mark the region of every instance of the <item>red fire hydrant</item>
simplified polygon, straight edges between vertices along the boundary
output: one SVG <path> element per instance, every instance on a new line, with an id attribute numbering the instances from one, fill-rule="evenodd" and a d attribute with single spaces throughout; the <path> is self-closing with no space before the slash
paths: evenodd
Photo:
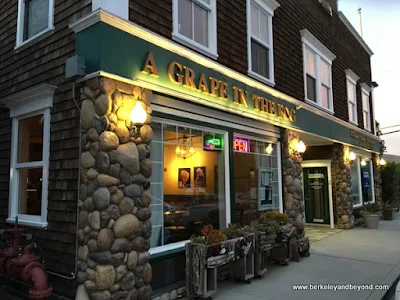
<path id="1" fill-rule="evenodd" d="M 4 251 L 0 251 L 0 271 L 4 274 L 11 277 L 22 279 L 25 283 L 32 284 L 32 287 L 29 291 L 29 295 L 31 299 L 36 299 L 40 300 L 49 297 L 52 293 L 52 289 L 48 284 L 47 278 L 44 265 L 40 261 L 40 257 L 32 253 L 31 252 L 29 246 L 25 247 L 23 253 L 19 256 L 19 251 L 21 233 L 24 229 L 16 228 L 6 230 L 11 233 L 11 246 Z"/>

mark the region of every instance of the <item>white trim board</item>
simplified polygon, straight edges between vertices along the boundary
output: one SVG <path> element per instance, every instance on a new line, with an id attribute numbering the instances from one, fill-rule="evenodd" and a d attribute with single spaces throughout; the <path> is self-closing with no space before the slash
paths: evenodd
<path id="1" fill-rule="evenodd" d="M 301 164 L 302 168 L 323 167 L 327 167 L 328 179 L 328 186 L 329 206 L 330 224 L 330 228 L 335 228 L 334 222 L 333 203 L 332 189 L 331 172 L 331 160 L 311 160 L 309 161 L 305 161 Z M 304 179 L 303 181 L 303 202 L 304 200 Z"/>
<path id="2" fill-rule="evenodd" d="M 74 22 L 69 27 L 77 33 L 99 22 L 103 22 L 128 33 L 139 38 L 146 40 L 151 43 L 197 63 L 245 84 L 253 87 L 285 101 L 289 102 L 297 106 L 329 119 L 337 123 L 364 134 L 369 137 L 377 140 L 378 137 L 344 121 L 330 114 L 285 94 L 277 90 L 259 82 L 247 76 L 226 67 L 209 58 L 195 52 L 182 46 L 175 42 L 161 36 L 151 31 L 131 22 L 122 19 L 101 10 L 97 10 Z M 82 78 L 78 81 L 83 81 L 98 76 L 104 76 L 132 84 L 140 85 L 137 81 L 99 70 Z"/>
<path id="3" fill-rule="evenodd" d="M 353 27 L 349 21 L 343 13 L 344 12 L 339 11 L 338 15 L 341 20 L 346 26 L 353 35 L 370 56 L 371 56 L 374 54 L 362 37 L 358 34 L 357 30 Z"/>

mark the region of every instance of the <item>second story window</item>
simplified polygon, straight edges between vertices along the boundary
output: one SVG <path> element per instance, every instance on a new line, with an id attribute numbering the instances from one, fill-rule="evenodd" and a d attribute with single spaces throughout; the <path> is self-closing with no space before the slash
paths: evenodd
<path id="1" fill-rule="evenodd" d="M 248 57 L 249 75 L 274 86 L 273 48 L 272 19 L 275 9 L 281 5 L 273 0 L 247 0 L 247 11 L 248 45 Z"/>
<path id="2" fill-rule="evenodd" d="M 364 128 L 370 131 L 371 131 L 371 123 L 370 104 L 369 98 L 370 94 L 370 89 L 367 84 L 363 83 L 362 85 L 361 83 L 362 90 L 362 94 L 363 112 Z"/>
<path id="3" fill-rule="evenodd" d="M 332 79 L 332 61 L 337 57 L 314 36 L 307 30 L 305 29 L 300 31 L 302 38 L 303 45 L 304 73 L 305 101 L 322 109 L 331 113 L 333 113 L 333 102 Z"/>
<path id="4" fill-rule="evenodd" d="M 17 32 L 16 47 L 20 46 L 36 38 L 49 31 L 54 30 L 53 18 L 54 12 L 54 0 L 18 0 L 18 15 Z"/>
<path id="5" fill-rule="evenodd" d="M 215 59 L 217 58 L 217 54 L 216 17 L 216 0 L 173 0 L 173 38 L 178 41 L 186 45 Z"/>
<path id="6" fill-rule="evenodd" d="M 352 124 L 358 125 L 357 104 L 357 95 L 356 90 L 357 82 L 359 78 L 354 72 L 348 69 L 349 70 L 345 70 L 346 74 L 347 98 L 348 102 L 349 122 L 354 123 Z"/>

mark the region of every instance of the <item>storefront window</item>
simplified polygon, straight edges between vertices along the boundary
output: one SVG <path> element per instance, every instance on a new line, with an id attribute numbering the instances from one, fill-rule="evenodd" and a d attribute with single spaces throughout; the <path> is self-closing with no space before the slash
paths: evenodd
<path id="1" fill-rule="evenodd" d="M 236 221 L 240 226 L 246 225 L 256 218 L 259 212 L 269 210 L 280 211 L 280 196 L 281 190 L 279 182 L 280 176 L 278 155 L 279 147 L 275 144 L 262 141 L 235 136 L 233 143 L 235 170 L 234 168 L 235 184 Z"/>
<path id="2" fill-rule="evenodd" d="M 361 178 L 362 192 L 362 196 L 363 202 L 370 202 L 374 201 L 373 197 L 372 184 L 371 180 L 372 178 L 372 168 L 371 161 L 364 161 L 364 164 L 361 160 Z"/>
<path id="3" fill-rule="evenodd" d="M 188 125 L 173 125 L 162 123 L 153 123 L 153 140 L 151 146 L 153 165 L 153 170 L 151 180 L 151 189 L 152 201 L 150 206 L 152 214 L 152 226 L 151 247 L 156 247 L 187 240 L 194 234 L 199 234 L 204 225 L 211 224 L 217 228 L 222 228 L 226 225 L 225 216 L 225 179 L 224 134 L 216 132 L 193 128 Z"/>
<path id="4" fill-rule="evenodd" d="M 351 178 L 352 192 L 353 206 L 361 206 L 363 203 L 372 202 L 374 201 L 373 187 L 372 178 L 373 180 L 372 171 L 372 167 L 371 160 L 363 159 L 359 158 L 353 162 L 351 168 Z"/>
<path id="5" fill-rule="evenodd" d="M 351 168 L 351 174 L 352 196 L 353 206 L 363 205 L 362 204 L 362 199 L 360 195 L 360 167 L 359 158 L 352 163 Z"/>

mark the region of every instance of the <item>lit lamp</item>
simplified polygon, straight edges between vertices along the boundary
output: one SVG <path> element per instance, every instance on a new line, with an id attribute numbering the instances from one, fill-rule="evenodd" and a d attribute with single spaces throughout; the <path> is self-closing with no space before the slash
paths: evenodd
<path id="1" fill-rule="evenodd" d="M 273 151 L 273 149 L 272 144 L 269 144 L 266 148 L 265 150 L 266 154 L 271 155 L 271 154 Z"/>
<path id="2" fill-rule="evenodd" d="M 297 143 L 296 148 L 297 152 L 301 154 L 305 152 L 306 150 L 306 146 L 302 140 L 301 140 Z"/>
<path id="3" fill-rule="evenodd" d="M 187 151 L 186 140 L 188 139 L 185 137 L 184 136 L 183 141 L 184 145 L 182 146 L 177 145 L 175 151 L 176 155 L 184 159 L 191 157 L 195 154 L 195 150 L 193 146 L 191 146 L 189 147 L 189 151 Z"/>
<path id="4" fill-rule="evenodd" d="M 366 166 L 366 164 L 367 164 L 365 160 L 361 160 L 361 163 L 360 161 L 361 166 Z"/>
<path id="5" fill-rule="evenodd" d="M 386 162 L 382 157 L 379 161 L 379 165 L 384 166 L 382 165 L 386 165 Z"/>
<path id="6" fill-rule="evenodd" d="M 351 151 L 349 154 L 349 159 L 350 161 L 354 161 L 356 158 L 356 154 L 355 153 Z"/>
<path id="7" fill-rule="evenodd" d="M 136 104 L 132 110 L 130 116 L 132 123 L 137 124 L 142 124 L 146 121 L 147 117 L 147 113 L 143 107 L 140 101 L 137 101 Z"/>

